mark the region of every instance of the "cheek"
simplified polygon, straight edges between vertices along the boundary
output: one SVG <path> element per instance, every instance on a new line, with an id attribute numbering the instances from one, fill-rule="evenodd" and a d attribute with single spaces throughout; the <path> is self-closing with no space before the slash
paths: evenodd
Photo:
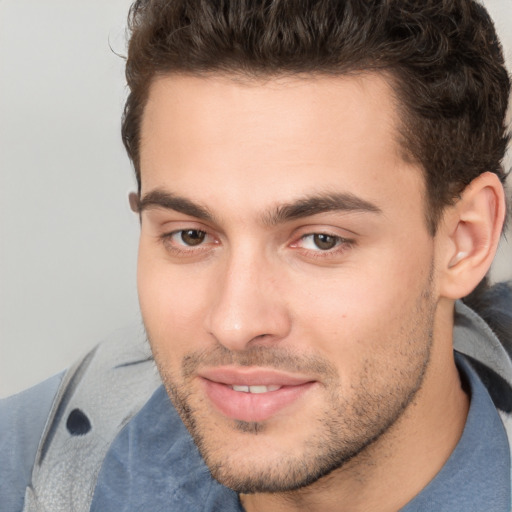
<path id="1" fill-rule="evenodd" d="M 418 308 L 429 285 L 431 260 L 428 247 L 424 247 L 424 251 L 397 251 L 396 247 L 387 251 L 381 247 L 373 263 L 362 264 L 328 280 L 323 281 L 320 286 L 313 287 L 303 282 L 303 289 L 317 290 L 313 293 L 304 294 L 298 303 L 296 313 L 302 333 L 301 338 L 315 340 L 315 347 L 332 360 L 336 360 L 345 367 L 357 367 L 367 358 L 378 357 L 386 361 L 403 350 L 403 345 L 408 343 L 405 333 L 414 331 L 418 313 Z"/>
<path id="2" fill-rule="evenodd" d="M 138 268 L 137 275 L 139 302 L 144 323 L 153 347 L 159 352 L 181 354 L 190 349 L 191 341 L 201 339 L 199 332 L 203 326 L 205 289 L 204 282 L 197 278 L 191 267 L 187 269 L 182 266 L 172 266 L 164 258 L 150 257 L 142 247 L 139 252 Z"/>

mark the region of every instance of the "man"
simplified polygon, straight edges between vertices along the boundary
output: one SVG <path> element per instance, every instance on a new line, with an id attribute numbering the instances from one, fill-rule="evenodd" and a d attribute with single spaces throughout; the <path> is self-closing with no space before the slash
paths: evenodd
<path id="1" fill-rule="evenodd" d="M 511 290 L 505 285 L 486 290 L 485 278 L 495 253 L 506 214 L 502 160 L 507 141 L 504 121 L 510 85 L 492 23 L 483 8 L 473 1 L 267 1 L 139 0 L 132 6 L 127 75 L 130 91 L 123 121 L 123 137 L 140 185 L 129 201 L 141 220 L 138 284 L 144 326 L 160 378 L 142 342 L 132 333 L 121 333 L 92 352 L 67 373 L 7 401 L 2 408 L 2 510 L 359 511 L 509 511 L 511 506 L 510 433 L 512 361 L 497 336 L 510 338 Z M 477 305 L 488 323 L 460 301 Z"/>

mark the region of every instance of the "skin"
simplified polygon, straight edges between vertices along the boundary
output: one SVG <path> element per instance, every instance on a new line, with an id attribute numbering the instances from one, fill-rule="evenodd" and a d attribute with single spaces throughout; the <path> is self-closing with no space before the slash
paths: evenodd
<path id="1" fill-rule="evenodd" d="M 153 82 L 143 118 L 141 144 L 142 189 L 138 207 L 141 217 L 138 280 L 140 304 L 148 336 L 165 386 L 216 479 L 240 492 L 246 511 L 336 510 L 393 512 L 413 498 L 437 474 L 461 436 L 469 404 L 460 383 L 452 352 L 453 300 L 442 295 L 448 252 L 454 250 L 443 229 L 434 238 L 428 233 L 425 211 L 425 188 L 421 169 L 403 159 L 397 139 L 398 122 L 393 95 L 384 77 L 372 74 L 356 77 L 281 77 L 258 82 L 231 77 L 166 76 Z M 224 414 L 209 396 L 203 373 L 223 367 L 240 373 L 272 370 L 309 382 L 297 398 L 261 421 L 242 421 Z"/>

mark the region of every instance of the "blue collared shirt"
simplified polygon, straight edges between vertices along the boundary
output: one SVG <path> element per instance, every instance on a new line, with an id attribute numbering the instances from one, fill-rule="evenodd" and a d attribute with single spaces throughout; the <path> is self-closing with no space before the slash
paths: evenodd
<path id="1" fill-rule="evenodd" d="M 486 389 L 473 369 L 463 356 L 456 354 L 457 365 L 462 376 L 466 380 L 471 397 L 470 408 L 463 433 L 455 449 L 441 470 L 419 495 L 400 510 L 403 512 L 510 512 L 511 489 L 510 474 L 510 453 L 507 435 L 500 417 Z"/>

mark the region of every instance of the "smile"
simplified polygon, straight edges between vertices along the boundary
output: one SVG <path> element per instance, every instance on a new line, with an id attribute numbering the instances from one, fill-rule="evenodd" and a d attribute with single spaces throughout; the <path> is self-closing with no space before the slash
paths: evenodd
<path id="1" fill-rule="evenodd" d="M 242 368 L 224 367 L 222 368 L 213 368 L 201 371 L 199 376 L 205 395 L 214 408 L 226 418 L 248 422 L 259 422 L 268 420 L 299 402 L 303 394 L 309 391 L 317 382 L 309 377 L 291 374 L 270 369 L 254 368 Z"/>

